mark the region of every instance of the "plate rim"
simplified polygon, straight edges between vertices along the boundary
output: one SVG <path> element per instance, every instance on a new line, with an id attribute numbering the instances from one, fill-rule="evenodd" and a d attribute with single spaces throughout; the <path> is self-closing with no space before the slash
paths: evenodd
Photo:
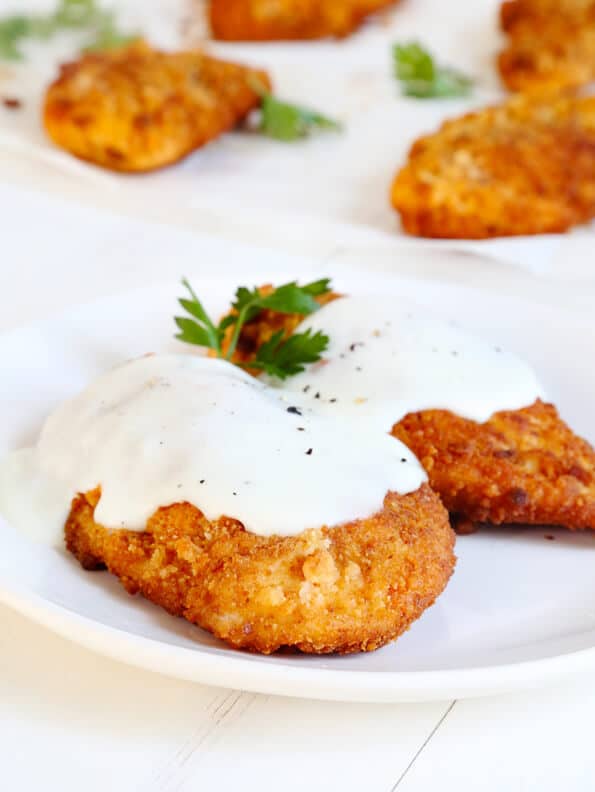
<path id="1" fill-rule="evenodd" d="M 550 681 L 595 668 L 595 645 L 537 659 L 492 665 L 413 671 L 389 671 L 343 670 L 306 667 L 288 663 L 266 663 L 257 655 L 250 655 L 251 662 L 246 662 L 246 655 L 229 650 L 228 654 L 216 654 L 167 643 L 108 625 L 51 601 L 0 573 L 0 602 L 34 622 L 62 637 L 102 656 L 156 673 L 203 684 L 245 690 L 251 692 L 323 700 L 359 702 L 417 702 L 486 696 L 539 687 Z M 477 286 L 441 279 L 428 279 L 348 267 L 340 276 L 347 281 L 364 277 L 367 283 L 416 285 L 478 295 L 502 302 L 531 304 L 541 310 L 554 307 L 552 301 L 498 291 L 493 292 Z M 123 290 L 72 306 L 40 321 L 11 328 L 0 334 L 0 339 L 46 326 L 62 320 L 87 308 L 147 291 L 173 287 L 173 277 L 147 286 Z M 241 275 L 224 273 L 218 276 L 195 274 L 207 288 L 227 289 Z M 573 323 L 594 324 L 588 312 L 573 312 L 567 306 L 556 306 L 559 313 Z M 326 266 L 322 261 L 317 268 L 314 259 L 312 270 L 301 271 L 289 277 L 305 277 Z M 263 272 L 280 279 L 287 275 L 284 269 Z"/>
<path id="2" fill-rule="evenodd" d="M 317 669 L 288 664 L 265 664 L 259 656 L 250 655 L 252 662 L 245 663 L 245 655 L 230 650 L 228 654 L 213 654 L 179 646 L 175 646 L 107 625 L 52 602 L 31 591 L 5 582 L 0 589 L 0 602 L 61 637 L 107 658 L 162 675 L 202 684 L 257 693 L 318 700 L 369 703 L 408 703 L 483 697 L 540 687 L 549 681 L 561 680 L 573 674 L 592 670 L 595 663 L 595 646 L 536 660 L 505 664 L 433 671 L 342 671 L 326 668 Z"/>

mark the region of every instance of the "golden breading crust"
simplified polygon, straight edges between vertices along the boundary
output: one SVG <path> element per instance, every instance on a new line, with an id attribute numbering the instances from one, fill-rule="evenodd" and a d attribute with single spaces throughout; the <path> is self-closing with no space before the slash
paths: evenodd
<path id="1" fill-rule="evenodd" d="M 371 651 L 396 638 L 433 603 L 446 585 L 454 569 L 454 538 L 444 506 L 426 484 L 415 493 L 403 497 L 389 492 L 382 510 L 374 516 L 337 527 L 310 530 L 293 537 L 262 537 L 246 532 L 239 521 L 225 517 L 209 522 L 196 507 L 183 503 L 160 509 L 147 523 L 146 532 L 110 531 L 94 522 L 94 508 L 100 496 L 99 490 L 75 498 L 65 527 L 66 545 L 86 569 L 107 567 L 132 595 L 138 593 L 172 613 L 206 629 L 233 646 L 269 654 L 285 646 L 312 653 Z"/>
<path id="2" fill-rule="evenodd" d="M 357 29 L 368 15 L 395 4 L 398 0 L 210 0 L 210 23 L 213 36 L 218 39 L 233 41 L 299 40 L 329 37 L 345 37 Z"/>
<path id="3" fill-rule="evenodd" d="M 510 0 L 501 6 L 501 25 L 508 38 L 508 46 L 499 56 L 498 65 L 504 83 L 513 91 L 552 91 L 580 86 L 588 83 L 595 78 L 595 6 L 591 0 Z"/>
<path id="4" fill-rule="evenodd" d="M 409 414 L 393 427 L 392 434 L 411 449 L 427 471 L 431 487 L 438 493 L 456 521 L 557 525 L 571 529 L 595 529 L 595 452 L 590 444 L 573 433 L 560 418 L 554 406 L 537 401 L 534 405 L 521 410 L 498 413 L 483 425 L 461 418 L 447 411 L 433 410 Z M 249 362 L 259 345 L 267 340 L 272 332 L 284 328 L 288 336 L 298 327 L 301 317 L 275 314 L 273 324 L 269 312 L 262 312 L 248 325 L 246 341 L 241 338 L 236 359 Z"/>
<path id="5" fill-rule="evenodd" d="M 124 49 L 85 55 L 77 61 L 63 66 L 59 77 L 47 90 L 44 108 L 44 123 L 47 132 L 56 144 L 78 157 L 115 171 L 135 172 L 150 171 L 176 162 L 238 124 L 261 102 L 250 80 L 257 79 L 264 87 L 271 87 L 266 73 L 215 59 L 196 52 L 170 54 L 153 50 L 143 42 Z"/>
<path id="6" fill-rule="evenodd" d="M 438 492 L 449 511 L 474 522 L 556 525 L 572 529 L 595 529 L 595 452 L 589 444 L 575 435 L 560 418 L 554 405 L 538 402 L 522 410 L 496 413 L 487 423 L 479 424 L 444 411 L 426 411 L 408 415 L 392 429 L 392 433 L 415 453 L 428 473 L 431 486 Z"/>
<path id="7" fill-rule="evenodd" d="M 595 98 L 560 98 L 549 100 L 532 100 L 525 96 L 518 96 L 501 105 L 487 108 L 445 123 L 438 132 L 419 139 L 411 148 L 407 163 L 397 175 L 392 188 L 392 203 L 400 214 L 403 227 L 410 234 L 427 237 L 482 239 L 491 237 L 560 232 L 595 216 Z"/>

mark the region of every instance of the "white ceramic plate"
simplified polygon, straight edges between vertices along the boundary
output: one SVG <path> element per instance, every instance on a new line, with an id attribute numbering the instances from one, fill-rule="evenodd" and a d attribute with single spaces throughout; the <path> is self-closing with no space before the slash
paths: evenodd
<path id="1" fill-rule="evenodd" d="M 64 552 L 33 544 L 0 519 L 0 600 L 64 636 L 108 656 L 166 674 L 206 683 L 268 693 L 357 701 L 413 701 L 487 694 L 530 686 L 595 665 L 595 533 L 576 534 L 543 528 L 486 530 L 457 540 L 458 568 L 444 595 L 400 640 L 376 653 L 344 657 L 281 656 L 265 658 L 230 650 L 208 634 L 138 598 L 130 598 L 108 573 L 86 573 Z M 168 284 L 80 307 L 51 322 L 0 336 L 0 368 L 2 372 L 0 454 L 33 441 L 48 410 L 107 368 L 135 355 L 172 348 L 174 298 L 182 292 L 178 284 Z M 345 278 L 335 284 L 346 293 L 399 293 L 523 355 L 534 365 L 565 418 L 591 441 L 595 440 L 595 370 L 588 364 L 595 346 L 595 323 L 519 299 L 496 297 L 459 286 L 366 276 Z M 224 309 L 238 282 L 205 279 L 195 284 L 214 313 Z M 279 283 L 296 275 L 277 275 Z M 258 273 L 251 273 L 250 282 L 259 282 Z"/>

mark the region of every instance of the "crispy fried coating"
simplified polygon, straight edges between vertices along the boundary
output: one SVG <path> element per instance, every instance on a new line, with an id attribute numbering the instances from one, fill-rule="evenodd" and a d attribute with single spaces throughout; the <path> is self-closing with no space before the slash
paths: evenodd
<path id="1" fill-rule="evenodd" d="M 485 423 L 479 424 L 444 411 L 435 410 L 410 414 L 393 427 L 392 434 L 408 446 L 417 456 L 428 473 L 431 486 L 438 492 L 449 511 L 473 522 L 555 525 L 573 529 L 595 529 L 595 452 L 591 445 L 574 434 L 561 419 L 554 405 L 538 402 L 524 409 L 497 413 Z"/>
<path id="2" fill-rule="evenodd" d="M 501 27 L 508 37 L 507 47 L 499 56 L 498 65 L 504 83 L 513 91 L 554 91 L 583 85 L 595 79 L 595 4 L 590 0 L 510 0 L 501 6 Z"/>
<path id="3" fill-rule="evenodd" d="M 100 496 L 99 490 L 75 498 L 65 529 L 66 545 L 86 569 L 108 568 L 132 595 L 138 593 L 177 616 L 181 616 L 211 632 L 234 647 L 270 654 L 284 646 L 311 653 L 371 651 L 396 638 L 433 603 L 446 585 L 454 568 L 454 538 L 444 506 L 426 484 L 415 493 L 405 496 L 388 493 L 381 511 L 372 517 L 332 528 L 324 527 L 290 537 L 261 537 L 245 531 L 241 523 L 226 516 L 211 522 L 196 508 L 185 502 L 160 509 L 147 523 L 146 532 L 110 531 L 94 522 L 94 508 Z"/>
<path id="4" fill-rule="evenodd" d="M 534 99 L 520 95 L 503 104 L 478 111 L 447 122 L 435 133 L 418 139 L 411 148 L 407 163 L 397 175 L 392 188 L 392 204 L 400 214 L 403 227 L 408 233 L 424 237 L 480 239 L 492 237 L 562 232 L 595 216 L 595 97 L 579 98 Z"/>
<path id="5" fill-rule="evenodd" d="M 367 16 L 396 3 L 398 0 L 210 0 L 210 25 L 214 37 L 221 40 L 238 41 L 297 40 L 347 36 L 361 26 Z"/>
<path id="6" fill-rule="evenodd" d="M 150 171 L 176 162 L 238 124 L 261 103 L 252 83 L 255 79 L 268 88 L 271 84 L 266 73 L 208 57 L 198 52 L 166 53 L 154 50 L 142 42 L 127 48 L 82 56 L 78 61 L 63 66 L 59 78 L 47 89 L 43 114 L 46 131 L 55 143 L 77 157 L 115 171 L 134 172 Z"/>

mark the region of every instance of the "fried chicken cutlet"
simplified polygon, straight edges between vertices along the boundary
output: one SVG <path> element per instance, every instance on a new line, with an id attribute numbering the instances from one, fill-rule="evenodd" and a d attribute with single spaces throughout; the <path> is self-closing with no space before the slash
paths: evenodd
<path id="1" fill-rule="evenodd" d="M 398 0 L 210 0 L 210 25 L 214 37 L 221 40 L 238 41 L 297 40 L 347 36 L 361 26 L 367 16 L 396 3 Z"/>
<path id="2" fill-rule="evenodd" d="M 47 89 L 43 114 L 46 131 L 54 142 L 77 157 L 115 171 L 132 172 L 150 171 L 174 163 L 240 123 L 261 101 L 252 84 L 255 79 L 262 85 L 271 86 L 266 73 L 209 57 L 198 52 L 166 53 L 155 50 L 142 42 L 123 49 L 84 55 L 77 61 L 63 66 L 59 78 Z"/>
<path id="3" fill-rule="evenodd" d="M 501 27 L 508 37 L 508 45 L 498 58 L 498 65 L 503 81 L 510 90 L 527 92 L 540 91 L 552 91 L 584 85 L 595 79 L 595 6 L 591 0 L 510 0 L 501 6 Z"/>
<path id="4" fill-rule="evenodd" d="M 447 410 L 427 409 L 407 413 L 388 430 L 415 454 L 427 472 L 430 485 L 439 495 L 456 522 L 551 525 L 572 529 L 595 529 L 595 451 L 589 443 L 579 437 L 563 422 L 554 406 L 538 399 L 521 409 L 498 411 L 485 422 L 472 421 Z M 249 364 L 259 346 L 267 341 L 272 333 L 284 328 L 287 336 L 296 331 L 304 317 L 297 315 L 271 317 L 270 312 L 263 312 L 253 318 L 244 329 L 236 353 L 236 359 Z M 320 327 L 324 325 L 324 309 L 318 313 Z M 337 386 L 335 402 L 345 396 Z M 316 387 L 306 386 L 309 393 L 315 392 Z M 436 401 L 443 395 L 436 393 Z"/>
<path id="5" fill-rule="evenodd" d="M 571 529 L 595 529 L 595 452 L 589 443 L 577 436 L 561 419 L 555 407 L 540 401 L 522 410 L 499 412 L 483 424 L 463 419 L 449 412 L 430 410 L 408 415 L 393 427 L 392 433 L 414 452 L 428 473 L 431 486 L 440 496 L 451 514 L 474 523 L 548 525 L 562 526 Z"/>
<path id="6" fill-rule="evenodd" d="M 392 186 L 392 205 L 399 212 L 404 231 L 422 237 L 479 239 L 494 237 L 562 232 L 595 216 L 595 97 L 581 98 L 532 99 L 518 95 L 502 105 L 487 108 L 447 122 L 435 133 L 418 139 L 410 150 L 407 163 L 399 172 Z"/>
<path id="7" fill-rule="evenodd" d="M 100 496 L 99 490 L 75 497 L 65 530 L 66 544 L 85 569 L 108 568 L 131 594 L 139 593 L 168 611 L 208 630 L 234 647 L 270 654 L 285 646 L 312 653 L 373 651 L 399 636 L 435 601 L 446 585 L 454 569 L 454 538 L 444 506 L 426 484 L 407 497 L 388 493 L 382 509 L 377 515 L 333 528 L 323 527 L 294 536 L 263 537 L 247 532 L 239 521 L 226 517 L 210 522 L 196 507 L 184 502 L 163 508 L 151 517 L 144 532 L 108 530 L 94 521 L 94 510 Z"/>

